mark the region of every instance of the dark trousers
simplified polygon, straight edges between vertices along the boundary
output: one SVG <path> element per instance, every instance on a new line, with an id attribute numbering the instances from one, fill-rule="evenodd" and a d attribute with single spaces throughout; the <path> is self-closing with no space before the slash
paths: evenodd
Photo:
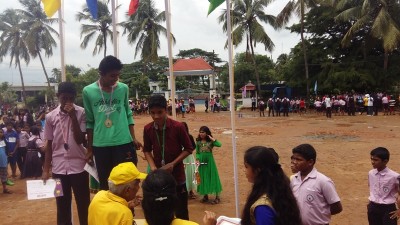
<path id="1" fill-rule="evenodd" d="M 189 220 L 188 205 L 188 195 L 186 185 L 186 183 L 182 184 L 176 186 L 178 200 L 175 211 L 175 216 L 180 219 L 187 220 Z"/>
<path id="2" fill-rule="evenodd" d="M 71 210 L 72 195 L 71 188 L 73 191 L 74 195 L 78 213 L 79 221 L 80 225 L 88 225 L 88 209 L 90 202 L 89 182 L 89 178 L 88 174 L 85 170 L 84 172 L 77 174 L 64 175 L 60 174 L 55 174 L 53 173 L 52 177 L 60 179 L 61 181 L 63 192 L 63 196 L 56 198 L 57 210 L 57 225 L 72 225 Z"/>
<path id="3" fill-rule="evenodd" d="M 327 107 L 326 110 L 326 116 L 327 118 L 331 118 L 332 114 L 331 107 Z"/>
<path id="4" fill-rule="evenodd" d="M 268 110 L 268 116 L 269 118 L 272 111 L 272 115 L 274 118 L 274 111 L 273 107 L 269 107 Z"/>
<path id="5" fill-rule="evenodd" d="M 394 211 L 397 209 L 396 208 L 395 204 L 379 204 L 371 202 L 367 205 L 367 210 L 369 225 L 397 225 L 397 220 L 395 219 L 390 219 L 390 215 L 389 213 Z"/>
<path id="6" fill-rule="evenodd" d="M 27 148 L 25 147 L 19 147 L 17 150 L 17 164 L 19 171 L 20 169 L 21 178 L 23 178 L 23 173 L 24 175 L 23 170 L 25 161 L 27 150 Z"/>
<path id="7" fill-rule="evenodd" d="M 119 164 L 123 162 L 132 162 L 136 165 L 138 160 L 136 150 L 132 142 L 127 144 L 115 146 L 101 147 L 97 147 L 93 146 L 93 153 L 95 158 L 96 166 L 99 178 L 100 184 L 100 190 L 108 190 L 108 178 L 112 169 Z"/>

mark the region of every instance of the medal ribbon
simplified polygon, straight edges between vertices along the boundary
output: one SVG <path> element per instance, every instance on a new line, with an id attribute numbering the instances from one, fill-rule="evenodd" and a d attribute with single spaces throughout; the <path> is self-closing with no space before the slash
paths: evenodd
<path id="1" fill-rule="evenodd" d="M 59 123 L 61 124 L 62 134 L 64 142 L 64 146 L 65 150 L 68 150 L 69 146 L 68 148 L 68 142 L 70 127 L 70 120 L 69 116 L 68 115 L 66 116 L 60 114 L 62 113 L 60 110 L 59 115 Z M 67 120 L 68 120 L 67 125 L 67 127 L 65 127 L 65 125 L 62 121 L 61 123 L 62 119 L 61 121 L 61 116 L 66 117 L 68 117 Z M 65 119 L 64 117 L 63 120 Z M 66 133 L 65 131 L 66 128 Z"/>
<path id="2" fill-rule="evenodd" d="M 164 155 L 165 149 L 165 138 L 166 122 L 166 117 L 164 120 L 164 124 L 162 130 L 162 144 L 161 146 L 159 135 L 157 130 L 156 129 L 156 134 L 158 143 L 162 148 L 162 165 L 164 161 L 164 165 L 165 163 Z M 163 164 L 162 166 L 164 166 Z"/>
<path id="3" fill-rule="evenodd" d="M 106 110 L 105 114 L 107 118 L 108 120 L 110 116 L 110 114 L 112 103 L 112 99 L 114 88 L 116 85 L 116 84 L 112 86 L 111 94 L 110 95 L 109 106 Z M 100 80 L 97 81 L 97 82 L 100 89 L 100 91 L 104 104 L 106 103 L 102 89 L 102 87 L 100 83 Z"/>

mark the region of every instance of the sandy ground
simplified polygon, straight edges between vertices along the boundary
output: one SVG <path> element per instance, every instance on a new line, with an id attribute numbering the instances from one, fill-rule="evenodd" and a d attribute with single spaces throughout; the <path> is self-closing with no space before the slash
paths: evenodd
<path id="1" fill-rule="evenodd" d="M 367 224 L 366 213 L 366 207 L 368 195 L 367 174 L 371 167 L 369 156 L 370 150 L 378 146 L 387 147 L 391 152 L 390 168 L 396 171 L 400 171 L 400 163 L 399 144 L 400 119 L 399 115 L 374 117 L 359 115 L 353 117 L 345 116 L 334 116 L 330 119 L 312 114 L 301 116 L 290 114 L 289 118 L 278 117 L 259 117 L 257 112 L 243 111 L 243 118 L 235 117 L 237 129 L 237 161 L 239 168 L 239 194 L 240 210 L 250 189 L 249 185 L 244 175 L 243 162 L 243 154 L 246 149 L 255 145 L 263 145 L 272 147 L 279 153 L 283 169 L 290 175 L 290 163 L 291 149 L 301 143 L 311 143 L 317 150 L 317 161 L 316 166 L 319 171 L 332 178 L 336 186 L 344 208 L 342 213 L 333 217 L 331 225 L 362 225 Z M 200 126 L 205 125 L 210 127 L 214 136 L 223 143 L 222 147 L 214 151 L 223 186 L 220 205 L 201 204 L 199 195 L 197 199 L 189 201 L 189 210 L 191 220 L 201 223 L 204 210 L 213 210 L 219 215 L 235 217 L 235 198 L 233 174 L 232 149 L 230 130 L 230 112 L 212 113 L 197 112 L 194 114 L 189 114 L 184 118 L 177 117 L 179 121 L 186 121 L 189 125 L 190 133 L 196 137 Z M 1 224 L 46 224 L 51 225 L 56 224 L 55 199 L 28 201 L 26 197 L 26 180 L 15 180 L 15 186 L 9 188 L 15 193 L 11 195 L 0 194 L 0 212 Z M 136 116 L 136 137 L 142 137 L 143 126 L 152 120 L 149 115 Z M 145 170 L 146 164 L 142 159 L 139 163 L 139 169 Z M 136 211 L 136 218 L 144 218 L 140 208 Z M 74 204 L 74 220 L 77 225 L 76 208 Z"/>

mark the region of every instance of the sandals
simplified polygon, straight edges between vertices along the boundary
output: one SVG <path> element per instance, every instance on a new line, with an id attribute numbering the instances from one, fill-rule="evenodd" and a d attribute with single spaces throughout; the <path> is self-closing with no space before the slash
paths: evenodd
<path id="1" fill-rule="evenodd" d="M 203 203 L 208 203 L 209 201 L 208 196 L 204 196 L 201 200 L 200 202 Z"/>
<path id="2" fill-rule="evenodd" d="M 4 189 L 3 192 L 3 194 L 12 194 L 12 192 L 8 189 Z"/>
<path id="3" fill-rule="evenodd" d="M 219 204 L 220 202 L 221 201 L 219 197 L 217 197 L 210 203 L 214 205 L 216 204 Z"/>

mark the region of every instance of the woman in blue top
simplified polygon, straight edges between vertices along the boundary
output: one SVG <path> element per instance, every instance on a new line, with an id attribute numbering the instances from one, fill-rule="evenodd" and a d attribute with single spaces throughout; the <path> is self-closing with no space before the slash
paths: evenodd
<path id="1" fill-rule="evenodd" d="M 274 149 L 261 146 L 255 146 L 247 150 L 244 156 L 245 173 L 249 182 L 254 184 L 243 209 L 241 225 L 301 225 L 300 213 L 294 196 L 290 187 L 290 181 L 283 171 L 279 163 L 279 157 Z"/>

